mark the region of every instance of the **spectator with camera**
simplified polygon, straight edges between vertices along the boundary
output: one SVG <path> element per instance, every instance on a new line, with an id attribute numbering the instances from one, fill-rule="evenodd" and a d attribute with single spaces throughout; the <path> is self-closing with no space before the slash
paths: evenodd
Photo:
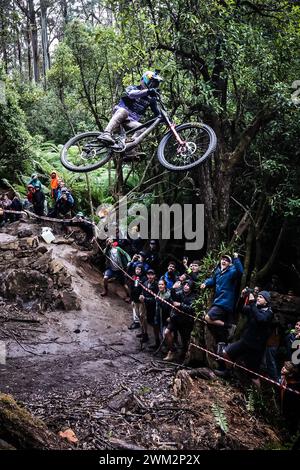
<path id="1" fill-rule="evenodd" d="M 273 317 L 273 313 L 270 305 L 271 299 L 270 293 L 267 291 L 261 291 L 258 295 L 256 301 L 253 293 L 249 293 L 249 304 L 244 307 L 243 312 L 247 317 L 247 323 L 244 331 L 240 339 L 223 349 L 220 353 L 223 357 L 234 362 L 241 357 L 244 359 L 246 367 L 255 372 L 259 371 L 262 362 L 268 339 L 270 335 Z M 257 386 L 261 385 L 259 379 L 253 378 L 252 380 Z M 216 371 L 217 375 L 226 375 L 226 371 Z"/>
<path id="2" fill-rule="evenodd" d="M 149 265 L 145 262 L 145 252 L 141 251 L 142 252 L 136 253 L 134 254 L 131 261 L 128 263 L 127 268 L 127 272 L 130 276 L 134 275 L 136 265 L 142 265 L 142 270 L 144 275 L 148 270 L 149 269 Z"/>
<path id="3" fill-rule="evenodd" d="M 184 257 L 182 262 L 185 269 L 185 272 L 189 279 L 190 279 L 195 283 L 197 283 L 199 281 L 200 275 L 200 262 L 199 260 L 195 260 L 190 263 L 190 265 L 188 265 L 188 258 L 186 257 Z"/>

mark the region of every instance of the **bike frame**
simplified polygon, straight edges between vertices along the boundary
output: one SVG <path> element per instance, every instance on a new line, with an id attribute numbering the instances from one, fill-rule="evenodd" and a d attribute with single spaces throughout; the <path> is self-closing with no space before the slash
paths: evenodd
<path id="1" fill-rule="evenodd" d="M 132 149 L 141 143 L 147 135 L 151 133 L 159 124 L 163 122 L 167 125 L 177 141 L 182 147 L 185 143 L 180 137 L 176 130 L 176 124 L 172 123 L 167 114 L 163 104 L 159 96 L 158 101 L 160 105 L 160 114 L 156 117 L 133 129 L 129 129 L 128 131 L 125 131 L 125 135 L 127 136 L 136 132 L 144 128 L 146 128 L 144 132 L 143 132 L 132 142 L 127 143 L 125 146 L 124 151 L 128 151 Z"/>

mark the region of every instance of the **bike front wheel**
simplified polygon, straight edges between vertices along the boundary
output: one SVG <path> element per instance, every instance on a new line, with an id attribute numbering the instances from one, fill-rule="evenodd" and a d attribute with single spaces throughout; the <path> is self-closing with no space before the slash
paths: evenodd
<path id="1" fill-rule="evenodd" d="M 64 146 L 61 152 L 61 156 L 60 157 L 62 165 L 69 170 L 74 172 L 83 173 L 89 172 L 101 167 L 108 162 L 112 154 L 112 150 L 103 143 L 96 139 L 100 132 L 87 132 L 85 133 L 79 134 L 69 140 Z"/>
<path id="2" fill-rule="evenodd" d="M 212 128 L 205 124 L 199 123 L 189 123 L 176 126 L 176 131 L 184 144 L 180 144 L 175 137 L 172 131 L 168 132 L 163 138 L 158 147 L 158 160 L 163 166 L 169 170 L 176 171 L 184 171 L 192 169 L 205 161 L 215 150 L 217 143 L 216 135 Z"/>

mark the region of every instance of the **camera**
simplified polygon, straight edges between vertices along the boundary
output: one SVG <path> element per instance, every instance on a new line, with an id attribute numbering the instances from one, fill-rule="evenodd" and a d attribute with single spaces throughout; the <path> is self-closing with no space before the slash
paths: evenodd
<path id="1" fill-rule="evenodd" d="M 255 295 L 254 294 L 254 289 L 247 287 L 245 287 L 242 292 L 243 299 L 244 298 L 250 297 L 248 296 L 251 294 Z"/>

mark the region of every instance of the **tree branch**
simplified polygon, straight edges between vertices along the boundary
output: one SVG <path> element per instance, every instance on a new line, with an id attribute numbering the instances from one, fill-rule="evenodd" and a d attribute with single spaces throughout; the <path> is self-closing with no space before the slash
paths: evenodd
<path id="1" fill-rule="evenodd" d="M 256 281 L 260 281 L 262 279 L 266 277 L 271 270 L 276 259 L 278 253 L 285 233 L 287 228 L 287 220 L 286 218 L 283 222 L 282 226 L 279 233 L 271 255 L 269 259 L 262 269 L 259 270 L 256 275 Z"/>
<path id="2" fill-rule="evenodd" d="M 238 144 L 233 152 L 229 156 L 227 163 L 227 168 L 232 169 L 239 161 L 242 157 L 244 153 L 248 148 L 255 137 L 262 127 L 271 121 L 276 116 L 276 110 L 261 109 L 251 123 L 243 133 Z"/>
<path id="3" fill-rule="evenodd" d="M 170 46 L 166 44 L 162 44 L 160 41 L 153 49 L 157 50 L 158 49 L 165 50 L 173 53 L 182 57 L 198 63 L 200 66 L 200 71 L 203 77 L 206 82 L 210 81 L 210 77 L 207 66 L 204 60 L 196 51 L 190 52 L 184 51 L 182 48 Z"/>

